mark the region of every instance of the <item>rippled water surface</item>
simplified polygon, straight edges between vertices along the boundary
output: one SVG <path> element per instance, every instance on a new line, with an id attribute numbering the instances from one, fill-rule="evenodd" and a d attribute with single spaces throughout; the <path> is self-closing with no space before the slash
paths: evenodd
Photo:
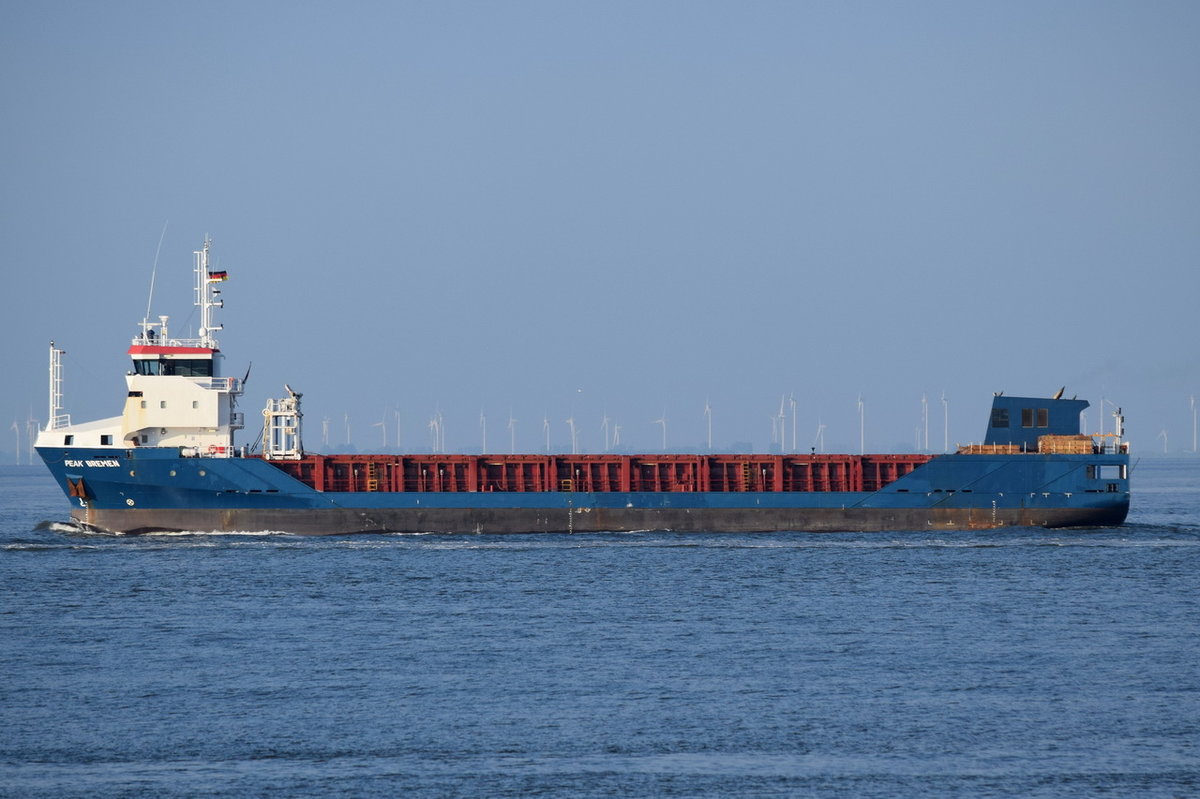
<path id="1" fill-rule="evenodd" d="M 1200 784 L 1200 460 L 1157 460 L 1136 466 L 1134 509 L 1125 527 L 1082 531 L 1009 530 L 1000 533 L 492 536 L 368 536 L 333 538 L 199 534 L 130 538 L 80 534 L 65 524 L 67 503 L 40 468 L 0 468 L 0 795 L 23 796 L 765 796 L 1195 796 Z"/>

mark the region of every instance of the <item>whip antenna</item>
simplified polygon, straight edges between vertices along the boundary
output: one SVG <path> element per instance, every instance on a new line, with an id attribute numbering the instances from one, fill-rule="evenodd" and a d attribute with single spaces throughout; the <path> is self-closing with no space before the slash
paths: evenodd
<path id="1" fill-rule="evenodd" d="M 146 313 L 144 317 L 144 321 L 148 322 L 150 316 L 154 290 L 157 265 L 162 245 L 169 220 L 164 222 L 164 224 L 156 250 L 156 253 L 152 269 L 152 275 L 149 295 Z"/>

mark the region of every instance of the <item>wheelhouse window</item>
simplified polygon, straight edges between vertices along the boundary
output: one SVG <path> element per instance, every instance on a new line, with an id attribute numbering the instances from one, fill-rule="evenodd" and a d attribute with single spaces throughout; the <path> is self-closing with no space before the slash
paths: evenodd
<path id="1" fill-rule="evenodd" d="M 201 377 L 213 377 L 213 361 L 209 359 L 167 359 L 134 359 L 133 364 L 135 373 L 142 375 L 155 375 Z"/>
<path id="2" fill-rule="evenodd" d="M 178 359 L 164 361 L 162 374 L 193 377 L 211 377 L 213 373 L 213 361 L 206 359 Z"/>
<path id="3" fill-rule="evenodd" d="M 1044 428 L 1048 427 L 1048 408 L 1024 408 L 1022 411 L 1022 427 L 1027 428 L 1034 428 L 1032 427 Z"/>
<path id="4" fill-rule="evenodd" d="M 992 408 L 991 427 L 996 428 L 1009 428 L 1009 412 L 1007 408 Z"/>

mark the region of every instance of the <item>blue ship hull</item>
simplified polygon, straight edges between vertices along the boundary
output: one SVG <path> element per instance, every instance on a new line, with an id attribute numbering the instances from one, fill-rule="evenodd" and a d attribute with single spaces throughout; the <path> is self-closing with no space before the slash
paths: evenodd
<path id="1" fill-rule="evenodd" d="M 877 491 L 611 492 L 557 491 L 507 492 L 317 491 L 261 458 L 219 457 L 181 457 L 179 448 L 94 449 L 43 447 L 38 452 L 71 500 L 73 519 L 94 529 L 129 534 L 169 531 L 283 531 L 300 534 L 469 532 L 502 533 L 666 530 L 684 532 L 829 531 L 876 531 L 926 529 L 983 529 L 1013 526 L 1105 526 L 1123 523 L 1129 506 L 1127 454 L 959 454 L 938 456 Z"/>

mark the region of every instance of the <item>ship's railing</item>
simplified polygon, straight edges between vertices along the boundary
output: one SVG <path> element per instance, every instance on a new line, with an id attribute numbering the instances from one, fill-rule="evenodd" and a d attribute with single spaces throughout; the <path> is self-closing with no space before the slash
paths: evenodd
<path id="1" fill-rule="evenodd" d="M 230 377 L 212 377 L 214 378 L 201 379 L 195 381 L 198 386 L 210 390 L 227 391 L 233 393 L 240 393 L 242 389 L 242 383 L 241 379 Z"/>
<path id="2" fill-rule="evenodd" d="M 198 348 L 211 348 L 213 342 L 209 339 L 193 338 L 182 339 L 178 338 L 162 338 L 158 336 L 150 337 L 142 335 L 133 336 L 131 343 L 136 346 L 177 347 Z"/>
<path id="3" fill-rule="evenodd" d="M 1096 454 L 1101 455 L 1128 454 L 1129 450 L 1128 442 L 1107 438 L 1098 442 L 1086 436 L 1042 436 L 1037 446 L 1030 446 L 1026 444 L 958 444 L 956 454 L 989 455 L 1046 454 Z"/>
<path id="4" fill-rule="evenodd" d="M 57 414 L 50 421 L 48 428 L 52 430 L 70 426 L 71 422 L 70 414 Z"/>

